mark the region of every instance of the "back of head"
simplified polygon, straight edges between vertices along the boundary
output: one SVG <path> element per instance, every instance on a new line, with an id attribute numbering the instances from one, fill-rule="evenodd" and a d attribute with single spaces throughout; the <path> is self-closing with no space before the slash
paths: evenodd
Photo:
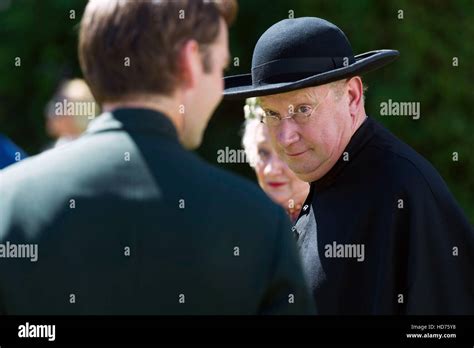
<path id="1" fill-rule="evenodd" d="M 210 44 L 217 38 L 219 31 L 219 23 L 221 16 L 229 24 L 233 21 L 236 14 L 237 4 L 235 0 L 218 0 L 214 1 L 196 0 L 112 0 L 108 1 L 90 0 L 86 8 L 81 22 L 79 44 L 79 59 L 84 76 L 90 87 L 94 96 L 99 103 L 120 101 L 141 94 L 152 94 L 171 95 L 179 82 L 178 55 L 183 44 L 190 39 L 195 39 L 205 51 L 205 45 Z M 208 69 L 211 63 L 204 53 L 204 67 Z"/>

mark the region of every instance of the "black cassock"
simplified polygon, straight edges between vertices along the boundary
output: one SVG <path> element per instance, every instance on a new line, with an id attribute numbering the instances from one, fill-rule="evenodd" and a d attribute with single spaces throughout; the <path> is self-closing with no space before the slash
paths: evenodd
<path id="1" fill-rule="evenodd" d="M 306 276 L 319 314 L 474 314 L 474 231 L 443 180 L 430 163 L 377 122 L 369 117 L 355 133 L 342 156 L 328 174 L 311 184 L 310 192 L 293 230 L 301 253 Z"/>

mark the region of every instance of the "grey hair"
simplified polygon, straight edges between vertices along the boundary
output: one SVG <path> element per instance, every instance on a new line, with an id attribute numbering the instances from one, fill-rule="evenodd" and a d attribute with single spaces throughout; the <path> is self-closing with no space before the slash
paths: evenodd
<path id="1" fill-rule="evenodd" d="M 344 79 L 342 80 L 338 80 L 333 82 L 329 84 L 331 88 L 332 88 L 337 99 L 340 99 L 343 93 L 342 92 L 342 87 L 348 79 Z M 365 101 L 365 92 L 367 91 L 368 87 L 364 82 L 360 76 L 359 76 L 361 80 L 362 86 L 362 97 L 364 103 Z"/>
<path id="2" fill-rule="evenodd" d="M 245 121 L 243 125 L 242 136 L 242 146 L 245 152 L 247 158 L 251 167 L 255 168 L 258 158 L 258 152 L 256 142 L 256 133 L 258 129 L 261 125 L 261 118 L 263 111 L 261 107 L 258 102 L 257 98 L 247 98 L 244 108 Z"/>

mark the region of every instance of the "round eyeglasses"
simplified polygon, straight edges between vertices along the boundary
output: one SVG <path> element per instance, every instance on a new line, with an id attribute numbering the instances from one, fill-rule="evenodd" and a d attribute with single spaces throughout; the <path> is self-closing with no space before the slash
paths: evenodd
<path id="1" fill-rule="evenodd" d="M 304 104 L 297 107 L 296 111 L 288 113 L 288 115 L 282 118 L 278 113 L 271 110 L 265 109 L 261 117 L 261 122 L 271 127 L 275 127 L 279 126 L 284 119 L 293 119 L 295 123 L 301 125 L 306 123 L 319 104 Z"/>

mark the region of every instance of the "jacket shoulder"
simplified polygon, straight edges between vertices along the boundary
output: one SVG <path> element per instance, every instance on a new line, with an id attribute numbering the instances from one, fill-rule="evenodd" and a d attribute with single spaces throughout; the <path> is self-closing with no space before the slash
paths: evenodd
<path id="1" fill-rule="evenodd" d="M 211 164 L 205 162 L 199 158 L 199 171 L 203 173 L 198 181 L 202 181 L 202 183 L 209 193 L 215 199 L 221 200 L 224 203 L 236 213 L 243 212 L 243 214 L 251 213 L 258 214 L 261 219 L 271 218 L 274 222 L 276 213 L 284 212 L 283 210 L 271 200 L 257 184 L 248 179 Z"/>
<path id="2" fill-rule="evenodd" d="M 410 146 L 398 138 L 385 128 L 380 127 L 373 139 L 368 144 L 370 156 L 378 163 L 375 167 L 378 169 L 377 175 L 383 175 L 388 180 L 400 187 L 415 185 L 420 189 L 426 189 L 435 194 L 448 190 L 446 184 L 438 172 L 430 162 Z"/>

